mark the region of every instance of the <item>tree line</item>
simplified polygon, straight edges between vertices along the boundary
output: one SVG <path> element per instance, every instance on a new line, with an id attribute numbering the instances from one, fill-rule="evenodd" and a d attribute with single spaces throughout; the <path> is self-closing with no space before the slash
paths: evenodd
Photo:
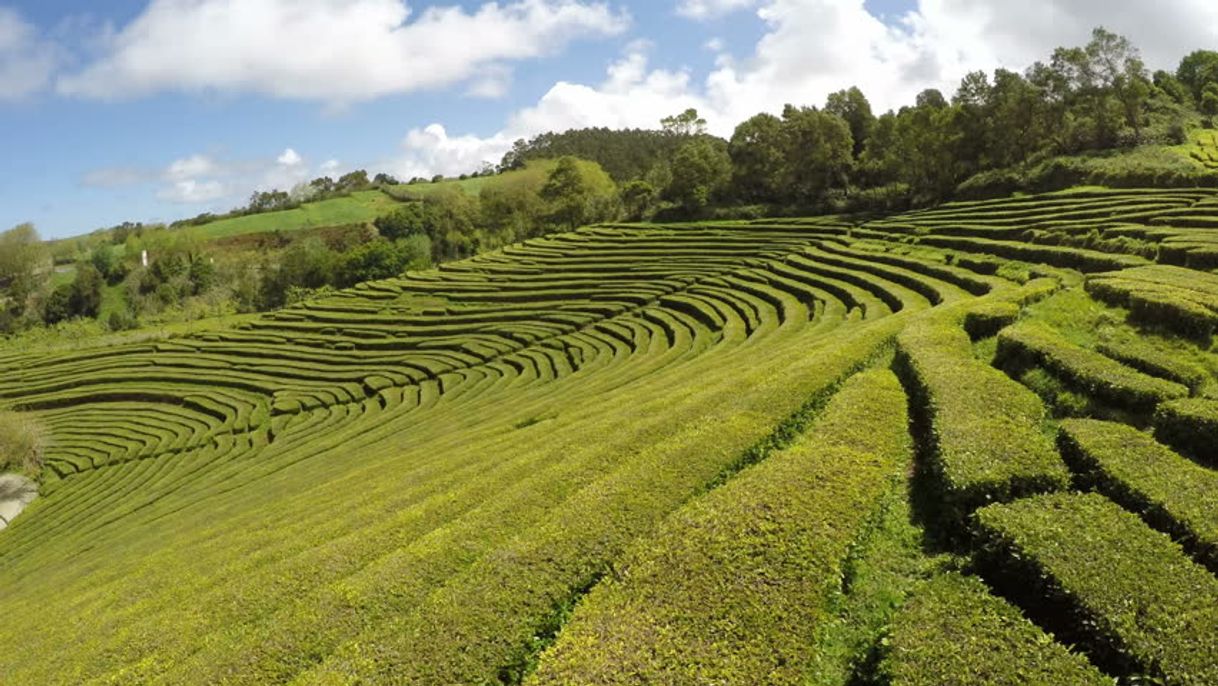
<path id="1" fill-rule="evenodd" d="M 587 129 L 545 134 L 517 142 L 495 169 L 485 165 L 471 176 L 488 176 L 477 193 L 416 178 L 406 185 L 382 173 L 371 179 L 364 170 L 314 180 L 295 190 L 256 192 L 240 213 L 265 212 L 367 188 L 382 188 L 403 203 L 371 224 L 325 234 L 271 235 L 246 252 L 217 249 L 195 237 L 188 226 L 210 220 L 207 215 L 169 227 L 126 223 L 89 237 L 87 249 L 42 245 L 32 226 L 22 225 L 0 235 L 0 333 L 75 317 L 95 317 L 103 308 L 103 296 L 121 286 L 123 308 L 109 319 L 114 328 L 130 327 L 138 317 L 208 301 L 215 310 L 256 311 L 280 307 L 318 292 L 465 257 L 520 241 L 600 221 L 762 216 L 769 214 L 897 210 L 963 195 L 998 195 L 1025 189 L 1037 179 L 1059 187 L 1080 182 L 1071 164 L 1141 145 L 1185 143 L 1193 126 L 1212 127 L 1218 114 L 1218 52 L 1198 50 L 1185 57 L 1174 72 L 1148 72 L 1136 48 L 1127 39 L 1100 28 L 1082 47 L 1061 48 L 1021 73 L 1003 69 L 967 74 L 950 98 L 937 90 L 923 90 L 912 104 L 877 115 L 859 87 L 833 93 L 819 106 L 788 105 L 779 113 L 760 113 L 739 124 L 727 140 L 707 134 L 707 122 L 693 109 L 663 119 L 656 130 Z M 1136 156 L 1122 155 L 1131 184 L 1164 181 L 1137 168 Z M 74 278 L 65 282 L 57 276 L 65 261 L 75 261 Z M 137 260 L 145 249 L 153 256 L 146 266 Z M 53 265 L 47 250 L 59 251 Z"/>

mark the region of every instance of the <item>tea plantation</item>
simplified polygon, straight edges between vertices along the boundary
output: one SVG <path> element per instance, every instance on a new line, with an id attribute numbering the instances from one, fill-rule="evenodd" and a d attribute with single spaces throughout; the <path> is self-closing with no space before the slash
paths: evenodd
<path id="1" fill-rule="evenodd" d="M 1218 684 L 1218 356 L 1212 351 L 1218 300 L 1218 190 L 1081 190 L 971 202 L 865 221 L 833 217 L 673 225 L 603 225 L 529 241 L 430 271 L 363 285 L 251 320 L 234 329 L 65 351 L 9 352 L 0 357 L 0 405 L 39 422 L 49 445 L 39 498 L 0 535 L 0 684 L 1014 684 Z"/>

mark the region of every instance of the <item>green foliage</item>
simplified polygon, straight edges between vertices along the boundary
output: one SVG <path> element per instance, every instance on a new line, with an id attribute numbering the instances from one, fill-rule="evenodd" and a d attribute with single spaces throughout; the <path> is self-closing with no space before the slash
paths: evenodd
<path id="1" fill-rule="evenodd" d="M 951 319 L 914 324 L 898 335 L 898 366 L 910 391 L 915 416 L 920 419 L 922 439 L 930 453 L 931 468 L 943 492 L 947 517 L 957 520 L 976 506 L 1037 492 L 1067 488 L 1069 482 L 1068 473 L 1041 426 L 1045 416 L 1041 401 L 1030 391 L 973 356 L 969 337 Z"/>
<path id="2" fill-rule="evenodd" d="M 1218 569 L 1218 474 L 1176 454 L 1144 433 L 1126 425 L 1092 420 L 1069 420 L 1062 423 L 1059 441 L 1063 454 L 1075 471 L 1083 474 L 1088 483 L 1098 486 L 1106 495 L 1130 510 L 1139 514 L 1153 526 L 1172 535 L 1210 569 Z"/>
<path id="3" fill-rule="evenodd" d="M 963 324 L 964 329 L 973 341 L 994 336 L 1002 329 L 1014 323 L 1020 313 L 1020 309 L 1017 304 L 1008 302 L 992 302 L 969 310 L 964 317 Z"/>
<path id="4" fill-rule="evenodd" d="M 984 566 L 1014 583 L 1019 595 L 1042 595 L 1062 613 L 1057 617 L 1067 640 L 1081 641 L 1099 661 L 1118 673 L 1143 674 L 1179 684 L 1213 683 L 1218 677 L 1218 664 L 1211 659 L 1218 649 L 1218 581 L 1202 567 L 1191 561 L 1167 535 L 1152 530 L 1138 518 L 1100 495 L 1053 494 L 1025 499 L 1013 504 L 989 506 L 978 511 L 976 520 L 983 547 Z"/>
<path id="5" fill-rule="evenodd" d="M 1035 322 L 1022 322 L 999 333 L 996 364 L 1010 370 L 1020 370 L 1036 366 L 1043 367 L 1075 389 L 1115 406 L 1135 412 L 1150 413 L 1162 402 L 1189 396 L 1189 388 L 1173 382 L 1152 377 L 1068 341 L 1051 328 Z"/>
<path id="6" fill-rule="evenodd" d="M 700 136 L 704 134 L 707 126 L 706 120 L 700 117 L 696 109 L 690 108 L 679 114 L 663 118 L 660 123 L 665 134 L 675 137 L 689 137 Z"/>
<path id="7" fill-rule="evenodd" d="M 727 189 L 731 176 L 731 159 L 722 144 L 710 138 L 697 138 L 686 143 L 677 150 L 671 165 L 672 179 L 665 192 L 666 197 L 680 204 L 687 212 L 695 213 L 703 209 L 716 197 Z"/>
<path id="8" fill-rule="evenodd" d="M 0 473 L 13 472 L 32 478 L 38 477 L 42 469 L 44 456 L 44 430 L 29 414 L 6 411 L 0 411 Z"/>
<path id="9" fill-rule="evenodd" d="M 1159 440 L 1210 464 L 1218 466 L 1218 401 L 1204 398 L 1192 398 L 1170 401 L 1160 405 L 1154 417 L 1155 435 Z"/>
<path id="10" fill-rule="evenodd" d="M 654 538 L 633 549 L 617 568 L 614 581 L 599 587 L 577 611 L 529 684 L 674 682 L 689 674 L 699 681 L 729 684 L 754 684 L 761 674 L 769 684 L 802 684 L 809 668 L 807 647 L 826 615 L 824 600 L 835 588 L 845 554 L 873 511 L 875 501 L 897 481 L 911 460 L 903 391 L 890 372 L 865 372 L 846 383 L 805 436 L 670 518 Z M 612 618 L 615 628 L 611 635 L 598 629 Z"/>
<path id="11" fill-rule="evenodd" d="M 1026 684 L 1109 684 L 1113 683 L 1080 656 L 1071 653 L 1023 616 L 1017 608 L 991 594 L 983 583 L 974 578 L 950 573 L 939 576 L 920 587 L 909 602 L 897 614 L 890 629 L 883 669 L 889 683 L 895 686 L 1015 686 Z"/>
<path id="12" fill-rule="evenodd" d="M 558 161 L 538 194 L 549 206 L 549 217 L 557 224 L 571 230 L 584 224 L 613 218 L 613 204 L 616 200 L 616 187 L 611 179 L 596 163 L 578 160 L 572 157 L 564 157 Z"/>
<path id="13" fill-rule="evenodd" d="M 1086 290 L 1091 296 L 1114 305 L 1128 308 L 1132 319 L 1198 339 L 1207 340 L 1218 325 L 1218 278 L 1180 267 L 1156 265 L 1114 273 L 1100 274 L 1089 277 L 1086 282 Z"/>

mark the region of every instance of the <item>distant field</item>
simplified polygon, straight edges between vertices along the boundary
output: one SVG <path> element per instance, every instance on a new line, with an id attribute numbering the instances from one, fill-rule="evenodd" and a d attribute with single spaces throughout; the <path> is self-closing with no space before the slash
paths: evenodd
<path id="1" fill-rule="evenodd" d="M 400 196 L 404 194 L 414 196 L 419 198 L 449 189 L 456 189 L 472 195 L 478 194 L 489 183 L 495 181 L 505 181 L 524 174 L 524 170 L 517 170 L 491 176 L 484 176 L 460 180 L 454 179 L 431 183 L 413 184 L 401 184 L 390 187 L 390 192 Z M 530 169 L 539 168 L 548 171 L 556 162 L 552 160 L 537 160 L 529 163 Z"/>
<path id="2" fill-rule="evenodd" d="M 252 215 L 213 222 L 198 227 L 201 237 L 210 239 L 274 231 L 289 231 L 370 221 L 394 208 L 399 202 L 378 190 L 355 192 L 350 196 L 306 204 L 296 209 Z"/>

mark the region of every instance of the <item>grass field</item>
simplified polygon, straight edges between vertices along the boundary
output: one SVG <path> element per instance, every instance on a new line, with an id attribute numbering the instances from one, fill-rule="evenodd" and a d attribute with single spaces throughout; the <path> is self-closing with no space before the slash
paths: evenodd
<path id="1" fill-rule="evenodd" d="M 296 209 L 257 214 L 220 220 L 202 225 L 195 229 L 203 239 L 212 239 L 273 231 L 290 232 L 305 229 L 368 222 L 392 210 L 399 203 L 379 190 L 358 191 L 348 196 L 303 204 Z"/>
<path id="2" fill-rule="evenodd" d="M 550 236 L 223 325 L 0 349 L 0 406 L 41 424 L 48 444 L 40 497 L 0 535 L 0 683 L 589 684 L 1218 684 L 1216 417 L 1218 276 L 1206 270 L 1218 221 L 1218 191 L 1084 188 L 1067 192 L 954 204 L 856 224 L 834 217 L 675 225 L 606 225 Z"/>

